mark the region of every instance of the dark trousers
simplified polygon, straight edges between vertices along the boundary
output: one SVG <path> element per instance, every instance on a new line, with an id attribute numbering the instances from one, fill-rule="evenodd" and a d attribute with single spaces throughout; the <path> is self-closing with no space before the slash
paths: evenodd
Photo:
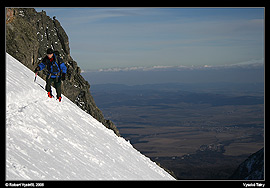
<path id="1" fill-rule="evenodd" d="M 49 78 L 49 80 L 47 76 L 46 81 L 46 88 L 45 88 L 47 92 L 51 92 L 51 83 L 54 82 L 54 86 L 56 90 L 57 94 L 57 98 L 61 97 L 61 80 L 62 79 L 58 78 L 58 82 L 56 78 Z"/>

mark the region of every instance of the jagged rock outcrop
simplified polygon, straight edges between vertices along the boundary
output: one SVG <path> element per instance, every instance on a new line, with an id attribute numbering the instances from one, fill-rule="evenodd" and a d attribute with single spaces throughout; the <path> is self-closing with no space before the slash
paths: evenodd
<path id="1" fill-rule="evenodd" d="M 249 158 L 242 163 L 241 163 L 237 169 L 234 173 L 229 179 L 248 180 L 263 180 L 264 178 L 264 148 L 260 149 L 260 150 L 248 157 Z"/>
<path id="2" fill-rule="evenodd" d="M 67 75 L 65 80 L 62 85 L 62 93 L 86 112 L 90 114 L 108 128 L 112 129 L 119 137 L 121 135 L 115 125 L 110 120 L 106 120 L 101 112 L 96 105 L 93 98 L 90 93 L 90 85 L 80 74 L 81 70 L 76 61 L 74 61 L 70 55 L 69 40 L 67 35 L 60 23 L 55 17 L 51 18 L 47 16 L 45 11 L 39 12 L 32 8 L 6 8 L 6 51 L 33 71 L 46 54 L 46 49 L 50 47 L 59 52 L 67 67 Z M 38 73 L 44 80 L 46 77 L 46 73 L 42 71 Z"/>

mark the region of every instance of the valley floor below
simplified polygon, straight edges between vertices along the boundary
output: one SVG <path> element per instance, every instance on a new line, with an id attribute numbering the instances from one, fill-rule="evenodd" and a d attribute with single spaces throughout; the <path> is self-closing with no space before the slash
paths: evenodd
<path id="1" fill-rule="evenodd" d="M 116 90 L 104 92 L 98 91 L 92 92 L 97 104 L 104 114 L 106 119 L 112 120 L 115 124 L 124 138 L 130 141 L 132 145 L 142 153 L 166 168 L 173 171 L 178 179 L 228 179 L 236 169 L 248 156 L 264 147 L 264 110 L 263 97 L 256 95 L 252 96 L 232 95 L 223 95 L 211 93 L 199 93 L 165 90 L 134 90 Z"/>

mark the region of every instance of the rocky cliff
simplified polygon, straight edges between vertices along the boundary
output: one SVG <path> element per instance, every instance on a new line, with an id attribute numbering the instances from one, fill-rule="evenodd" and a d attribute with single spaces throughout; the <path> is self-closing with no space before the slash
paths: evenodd
<path id="1" fill-rule="evenodd" d="M 263 180 L 264 178 L 264 148 L 260 149 L 260 150 L 248 157 L 249 158 L 242 163 L 241 163 L 237 169 L 234 173 L 229 179 L 248 180 Z"/>
<path id="2" fill-rule="evenodd" d="M 89 83 L 80 75 L 81 70 L 76 61 L 74 61 L 70 55 L 69 41 L 68 36 L 62 27 L 60 23 L 55 17 L 51 18 L 47 16 L 45 11 L 39 12 L 32 8 L 6 8 L 6 52 L 8 53 L 32 70 L 37 66 L 46 54 L 46 49 L 50 47 L 60 52 L 60 56 L 64 61 L 67 67 L 67 75 L 65 80 L 62 85 L 62 93 L 82 109 L 93 116 L 96 119 L 108 128 L 113 130 L 117 136 L 121 136 L 115 125 L 110 120 L 106 120 L 101 112 L 96 105 L 92 96 L 91 96 Z M 42 71 L 38 73 L 44 80 L 46 77 L 46 73 Z"/>

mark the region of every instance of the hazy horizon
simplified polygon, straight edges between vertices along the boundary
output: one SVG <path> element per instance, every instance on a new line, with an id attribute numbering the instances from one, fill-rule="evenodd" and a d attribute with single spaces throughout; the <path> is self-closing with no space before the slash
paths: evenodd
<path id="1" fill-rule="evenodd" d="M 136 85 L 149 84 L 172 83 L 215 83 L 219 82 L 236 83 L 264 83 L 264 68 L 263 64 L 255 66 L 233 67 L 218 68 L 204 67 L 195 69 L 183 68 L 185 69 L 167 68 L 143 69 L 125 69 L 106 71 L 98 71 L 82 72 L 81 74 L 91 85 L 100 84 L 109 84 L 107 83 L 115 84 Z"/>

